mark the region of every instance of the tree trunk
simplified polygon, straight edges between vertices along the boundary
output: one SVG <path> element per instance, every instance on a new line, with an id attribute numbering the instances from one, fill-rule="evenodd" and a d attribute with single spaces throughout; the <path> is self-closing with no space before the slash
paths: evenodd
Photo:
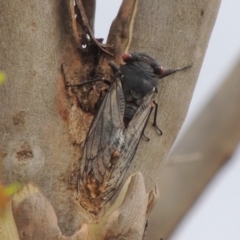
<path id="1" fill-rule="evenodd" d="M 25 0 L 18 3 L 10 1 L 1 1 L 0 33 L 1 37 L 0 46 L 0 66 L 7 75 L 7 82 L 0 86 L 1 102 L 0 135 L 2 158 L 2 181 L 6 184 L 18 181 L 25 185 L 21 193 L 13 198 L 13 212 L 19 233 L 20 239 L 118 239 L 125 237 L 129 239 L 142 239 L 146 218 L 146 213 L 154 201 L 155 195 L 154 187 L 159 174 L 160 165 L 167 155 L 184 121 L 216 17 L 220 1 L 193 1 L 155 0 L 149 1 L 139 0 L 123 1 L 120 11 L 111 28 L 107 43 L 111 48 L 99 48 L 88 44 L 84 36 L 86 28 L 76 22 L 73 1 L 34 2 Z M 92 119 L 95 104 L 98 100 L 98 90 L 92 89 L 87 97 L 81 92 L 67 88 L 67 81 L 71 84 L 87 81 L 94 74 L 110 78 L 109 59 L 120 64 L 120 56 L 126 51 L 145 52 L 153 56 L 165 66 L 175 68 L 193 63 L 194 65 L 190 70 L 179 73 L 161 82 L 158 97 L 159 109 L 158 122 L 164 134 L 160 138 L 150 126 L 146 128 L 146 135 L 150 138 L 150 142 L 141 141 L 137 152 L 129 170 L 124 179 L 125 188 L 96 216 L 81 208 L 77 200 L 76 179 L 74 172 L 78 167 L 81 158 L 83 142 Z M 94 18 L 94 1 L 83 1 L 90 28 Z M 30 232 L 28 218 L 36 232 Z M 71 181 L 76 184 L 69 190 Z M 26 185 L 30 182 L 36 186 Z M 60 233 L 71 236 L 67 238 Z"/>

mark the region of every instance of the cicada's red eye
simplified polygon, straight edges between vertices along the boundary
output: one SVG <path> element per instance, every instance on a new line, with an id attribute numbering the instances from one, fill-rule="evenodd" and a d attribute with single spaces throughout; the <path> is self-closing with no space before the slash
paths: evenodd
<path id="1" fill-rule="evenodd" d="M 128 53 L 124 53 L 122 56 L 123 61 L 125 62 L 129 62 L 131 60 L 132 56 L 132 55 Z"/>
<path id="2" fill-rule="evenodd" d="M 154 69 L 156 74 L 159 75 L 165 74 L 164 73 L 165 71 L 163 67 L 162 66 L 158 66 L 160 67 Z"/>

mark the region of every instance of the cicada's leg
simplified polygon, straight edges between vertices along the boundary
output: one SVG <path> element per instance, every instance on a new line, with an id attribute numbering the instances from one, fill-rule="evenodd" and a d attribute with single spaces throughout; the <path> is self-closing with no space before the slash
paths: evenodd
<path id="1" fill-rule="evenodd" d="M 90 80 L 82 83 L 76 84 L 69 84 L 68 82 L 68 86 L 73 87 L 81 87 L 88 84 L 97 82 L 101 81 L 109 86 L 113 83 L 107 79 L 103 78 L 95 78 L 97 79 Z M 122 75 L 119 68 L 115 62 L 111 61 L 110 60 L 109 65 L 113 71 L 114 73 L 115 78 L 118 77 L 120 77 Z"/>
<path id="2" fill-rule="evenodd" d="M 162 130 L 158 127 L 156 122 L 157 120 L 158 105 L 156 101 L 153 101 L 153 105 L 155 106 L 154 119 L 153 125 L 158 131 L 161 136 L 163 134 Z"/>
<path id="3" fill-rule="evenodd" d="M 144 138 L 147 142 L 151 140 L 146 136 L 144 132 L 142 134 L 142 138 L 143 136 Z"/>
<path id="4" fill-rule="evenodd" d="M 157 130 L 161 136 L 163 134 L 162 130 L 158 127 L 156 123 L 157 117 L 158 105 L 156 101 L 153 101 L 152 103 L 151 110 L 150 110 L 148 118 L 145 125 L 143 129 L 142 136 L 147 140 L 145 141 L 150 141 L 150 139 L 146 136 L 144 132 L 148 121 L 154 107 L 155 109 L 154 116 L 154 120 L 153 125 Z"/>

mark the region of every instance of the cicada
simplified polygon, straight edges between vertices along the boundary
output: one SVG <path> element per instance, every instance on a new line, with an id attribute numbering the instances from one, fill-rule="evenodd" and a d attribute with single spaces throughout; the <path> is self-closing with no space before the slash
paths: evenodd
<path id="1" fill-rule="evenodd" d="M 143 135 L 146 124 L 152 111 L 153 107 L 158 105 L 154 100 L 154 96 L 157 91 L 157 87 L 159 83 L 159 79 L 186 68 L 171 69 L 165 70 L 152 58 L 146 54 L 142 53 L 134 53 L 130 54 L 125 54 L 121 57 L 125 63 L 118 68 L 112 62 L 110 65 L 117 70 L 114 80 L 109 88 L 89 129 L 85 142 L 80 166 L 79 183 L 79 200 L 81 205 L 90 212 L 97 214 L 104 204 L 110 200 L 116 193 L 120 187 L 123 179 L 133 159 L 142 135 Z M 156 121 L 157 107 L 156 106 L 153 124 L 161 134 L 161 130 L 157 126 Z"/>

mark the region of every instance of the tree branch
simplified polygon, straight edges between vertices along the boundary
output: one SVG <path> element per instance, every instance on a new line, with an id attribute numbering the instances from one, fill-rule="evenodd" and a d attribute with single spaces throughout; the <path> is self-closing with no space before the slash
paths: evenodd
<path id="1" fill-rule="evenodd" d="M 195 120 L 173 150 L 159 176 L 158 185 L 161 190 L 161 195 L 151 219 L 150 231 L 149 239 L 153 239 L 160 234 L 164 239 L 168 239 L 170 235 L 204 189 L 214 176 L 225 163 L 229 161 L 239 143 L 240 135 L 240 113 L 238 104 L 240 100 L 239 78 L 240 74 L 240 59 L 238 63 L 203 111 L 197 116 Z"/>
<path id="2" fill-rule="evenodd" d="M 159 170 L 162 162 L 166 157 L 173 144 L 186 116 L 198 76 L 209 40 L 216 18 L 220 2 L 219 0 L 209 1 L 200 2 L 186 1 L 139 1 L 133 32 L 133 37 L 130 46 L 130 51 L 141 51 L 149 53 L 155 57 L 164 66 L 168 68 L 173 68 L 185 66 L 193 62 L 194 66 L 188 70 L 177 73 L 160 82 L 159 92 L 157 97 L 157 101 L 159 105 L 158 117 L 157 122 L 164 134 L 160 138 L 153 129 L 150 120 L 149 127 L 145 130 L 146 135 L 150 138 L 150 142 L 141 141 L 139 146 L 129 173 L 139 171 L 142 173 L 145 179 L 147 192 L 153 187 L 156 180 L 159 176 Z"/>

